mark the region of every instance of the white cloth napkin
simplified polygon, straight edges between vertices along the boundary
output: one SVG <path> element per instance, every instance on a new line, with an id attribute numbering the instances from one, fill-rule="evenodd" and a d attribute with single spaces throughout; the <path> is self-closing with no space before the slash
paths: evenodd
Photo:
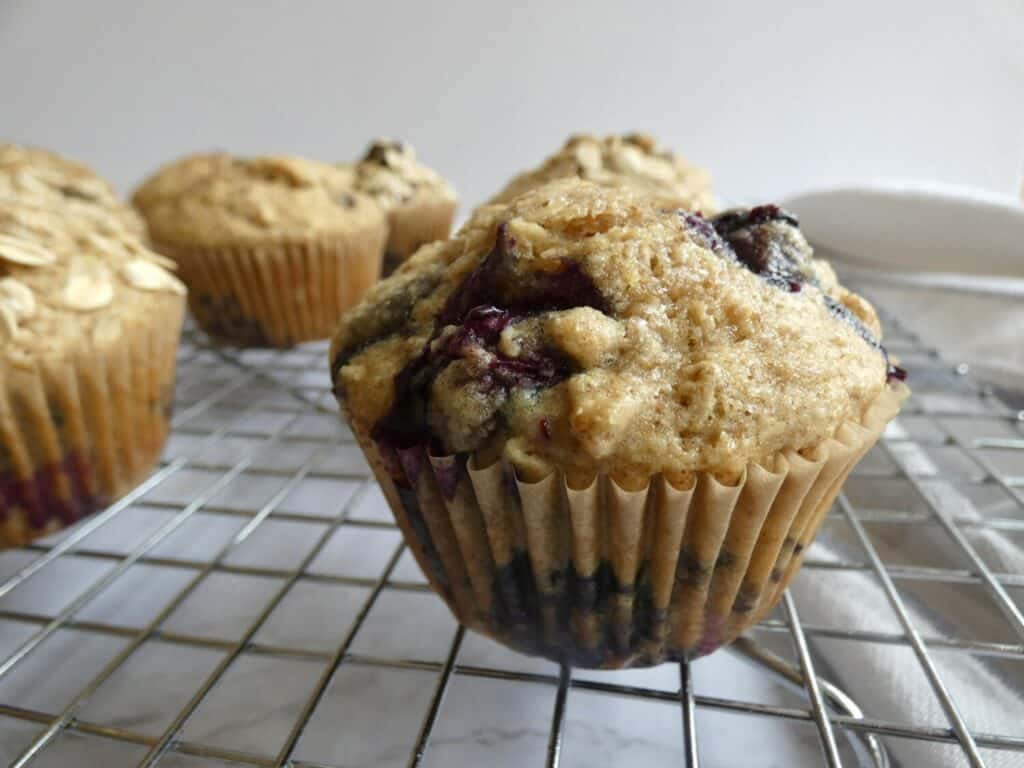
<path id="1" fill-rule="evenodd" d="M 810 240 L 829 257 L 861 268 L 860 276 L 875 276 L 875 294 L 910 327 L 949 356 L 969 362 L 979 375 L 1005 387 L 1024 388 L 1024 211 L 1019 201 L 929 184 L 885 182 L 800 194 L 783 203 L 797 213 Z M 836 682 L 867 708 L 866 715 L 900 722 L 948 726 L 947 717 L 908 646 L 844 642 L 841 653 L 822 648 Z M 971 731 L 1024 736 L 1024 664 L 995 666 L 980 655 L 932 649 L 940 674 Z M 887 631 L 901 632 L 882 587 L 873 576 L 860 572 L 836 571 L 832 579 L 798 578 L 792 587 L 805 622 L 841 627 L 878 626 L 880 617 L 892 618 Z M 943 621 L 953 616 L 966 627 L 1004 622 L 991 600 L 966 599 L 950 586 L 928 581 L 902 581 L 898 585 L 922 636 L 944 637 Z M 917 536 L 873 541 L 886 562 L 916 552 L 959 558 L 958 546 L 937 526 L 921 526 Z M 1024 574 L 1024 552 L 998 531 L 978 527 L 963 530 L 975 548 L 995 572 Z M 963 766 L 965 760 L 955 747 L 907 739 L 887 739 L 890 754 L 905 768 Z M 929 483 L 930 500 L 939 514 L 981 520 L 978 510 L 950 483 Z M 894 455 L 907 471 L 938 475 L 938 469 L 920 447 L 909 442 L 894 444 Z M 1021 752 L 985 751 L 986 763 L 994 768 L 1024 766 Z M 818 544 L 812 554 L 818 559 L 839 561 L 841 557 Z M 927 614 L 924 605 L 946 605 L 945 618 Z M 906 436 L 897 419 L 888 431 L 891 436 Z"/>

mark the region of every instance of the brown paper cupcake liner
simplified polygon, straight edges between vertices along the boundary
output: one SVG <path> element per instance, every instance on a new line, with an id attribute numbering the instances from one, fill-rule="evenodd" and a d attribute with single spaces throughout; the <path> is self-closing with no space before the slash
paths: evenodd
<path id="1" fill-rule="evenodd" d="M 751 462 L 736 485 L 724 485 L 710 473 L 699 473 L 689 488 L 677 488 L 660 476 L 651 477 L 644 491 L 626 491 L 607 475 L 598 476 L 585 488 L 571 488 L 559 472 L 536 482 L 524 482 L 506 460 L 484 466 L 475 455 L 433 456 L 425 446 L 394 450 L 357 435 L 409 546 L 433 586 L 461 622 L 517 650 L 584 667 L 618 668 L 698 657 L 728 643 L 775 607 L 850 471 L 877 440 L 909 391 L 901 385 L 884 391 L 870 407 L 861 423 L 845 423 L 833 437 L 810 451 L 781 453 L 768 467 Z"/>
<path id="2" fill-rule="evenodd" d="M 274 243 L 203 248 L 157 244 L 157 249 L 177 261 L 179 275 L 189 288 L 189 307 L 199 326 L 217 341 L 243 346 L 287 347 L 298 343 L 329 337 L 342 314 L 354 305 L 380 277 L 385 232 L 382 227 L 375 226 L 340 237 L 297 243 Z"/>
<path id="3" fill-rule="evenodd" d="M 449 237 L 456 209 L 456 201 L 447 199 L 417 201 L 396 207 L 389 212 L 388 220 L 389 232 L 382 273 L 387 276 L 424 244 L 445 239 Z"/>
<path id="4" fill-rule="evenodd" d="M 167 435 L 184 301 L 180 297 L 164 297 L 167 307 L 132 321 L 126 319 L 117 338 L 93 339 L 71 354 L 38 359 L 26 366 L 0 360 L 0 547 L 18 546 L 59 529 L 108 505 L 143 480 L 160 456 Z"/>

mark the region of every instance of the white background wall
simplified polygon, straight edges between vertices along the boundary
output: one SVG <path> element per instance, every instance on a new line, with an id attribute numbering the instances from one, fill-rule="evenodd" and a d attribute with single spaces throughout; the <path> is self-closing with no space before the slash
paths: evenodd
<path id="1" fill-rule="evenodd" d="M 372 135 L 396 135 L 414 143 L 423 157 L 454 179 L 468 205 L 479 201 L 513 172 L 540 159 L 574 131 L 649 130 L 714 170 L 723 194 L 738 200 L 765 198 L 825 181 L 881 175 L 941 179 L 1009 193 L 1016 186 L 1024 148 L 1024 4 L 1017 0 L 970 3 L 860 0 L 856 2 L 692 3 L 399 2 L 128 0 L 0 0 L 0 137 L 49 146 L 92 163 L 121 186 L 132 185 L 155 166 L 183 152 L 221 147 L 240 152 L 294 152 L 327 159 L 351 159 Z"/>

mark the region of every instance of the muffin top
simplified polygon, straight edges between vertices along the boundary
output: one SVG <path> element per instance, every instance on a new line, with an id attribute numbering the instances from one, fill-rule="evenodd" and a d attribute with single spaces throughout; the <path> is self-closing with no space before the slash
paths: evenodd
<path id="1" fill-rule="evenodd" d="M 839 286 L 829 264 L 815 259 L 793 216 L 773 206 L 730 211 L 710 219 L 661 205 L 641 193 L 572 179 L 553 182 L 510 201 L 481 208 L 453 239 L 424 247 L 344 319 L 331 350 L 335 389 L 355 429 L 394 449 L 427 444 L 441 453 L 477 451 L 484 457 L 506 456 L 525 476 L 542 476 L 555 468 L 583 481 L 604 470 L 626 486 L 640 486 L 655 472 L 682 483 L 702 469 L 735 479 L 750 460 L 770 466 L 779 451 L 812 448 L 833 435 L 845 420 L 857 420 L 899 370 L 889 367 L 875 312 L 865 300 Z"/>
<path id="2" fill-rule="evenodd" d="M 23 202 L 32 201 L 42 207 L 63 208 L 76 217 L 89 217 L 99 220 L 115 220 L 126 232 L 145 238 L 146 229 L 142 218 L 129 206 L 121 201 L 112 187 L 87 166 L 68 159 L 47 150 L 0 142 L 0 202 L 15 200 Z"/>
<path id="3" fill-rule="evenodd" d="M 525 192 L 554 179 L 576 177 L 606 186 L 623 186 L 664 198 L 676 206 L 693 211 L 711 212 L 717 208 L 711 189 L 711 177 L 707 171 L 691 164 L 685 159 L 660 145 L 655 139 L 645 134 L 634 133 L 600 138 L 585 134 L 571 136 L 560 151 L 547 159 L 541 166 L 514 177 L 490 202 L 507 202 Z"/>
<path id="4" fill-rule="evenodd" d="M 272 157 L 240 158 L 221 153 L 210 153 L 190 156 L 167 165 L 143 183 L 133 196 L 133 203 L 147 220 L 154 241 L 164 246 L 213 246 L 317 239 L 383 225 L 383 216 L 373 200 L 355 189 L 355 173 L 351 170 L 301 158 L 281 156 Z"/>
<path id="5" fill-rule="evenodd" d="M 185 286 L 165 268 L 168 262 L 148 248 L 116 218 L 102 220 L 93 215 L 83 216 L 70 215 L 66 209 L 40 206 L 34 197 L 25 202 L 0 197 L 0 358 L 15 365 L 30 367 L 36 359 L 77 351 L 87 344 L 117 344 L 125 326 L 164 316 L 160 310 L 182 307 Z"/>
<path id="6" fill-rule="evenodd" d="M 377 140 L 371 144 L 363 158 L 354 168 L 357 190 L 372 196 L 386 211 L 425 198 L 455 201 L 456 197 L 454 188 L 435 171 L 417 161 L 415 151 L 410 145 L 395 140 Z"/>

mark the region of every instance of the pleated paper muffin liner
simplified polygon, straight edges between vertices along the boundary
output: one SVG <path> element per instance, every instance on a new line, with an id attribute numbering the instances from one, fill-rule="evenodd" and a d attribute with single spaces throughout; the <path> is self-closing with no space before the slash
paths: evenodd
<path id="1" fill-rule="evenodd" d="M 74 351 L 65 354 L 39 355 L 29 363 L 0 360 L 0 547 L 18 546 L 57 530 L 108 505 L 144 479 L 160 457 L 167 436 L 184 302 L 183 297 L 168 296 L 155 300 L 167 304 L 133 319 L 125 318 L 114 332 L 102 325 Z"/>
<path id="2" fill-rule="evenodd" d="M 269 242 L 265 244 L 209 247 L 184 247 L 158 243 L 156 249 L 176 260 L 179 275 L 189 288 L 189 306 L 199 326 L 217 341 L 243 346 L 283 347 L 331 336 L 342 314 L 353 306 L 380 277 L 385 229 L 376 225 L 344 235 L 303 242 Z"/>
<path id="3" fill-rule="evenodd" d="M 389 233 L 384 259 L 383 274 L 387 276 L 424 244 L 448 238 L 456 210 L 456 201 L 442 198 L 434 200 L 421 200 L 394 207 L 389 212 L 388 219 Z"/>
<path id="4" fill-rule="evenodd" d="M 776 606 L 851 469 L 875 443 L 909 391 L 900 385 L 886 389 L 871 405 L 861 423 L 844 423 L 835 436 L 811 450 L 783 452 L 765 466 L 751 462 L 735 485 L 724 485 L 708 472 L 699 473 L 689 488 L 677 488 L 660 476 L 652 476 L 643 491 L 624 490 L 608 475 L 597 476 L 586 488 L 572 488 L 558 472 L 536 482 L 525 482 L 505 460 L 483 465 L 476 455 L 435 456 L 424 446 L 394 450 L 357 435 L 408 544 L 431 583 L 461 622 L 517 650 L 584 667 L 618 668 L 700 657 L 731 641 Z"/>

